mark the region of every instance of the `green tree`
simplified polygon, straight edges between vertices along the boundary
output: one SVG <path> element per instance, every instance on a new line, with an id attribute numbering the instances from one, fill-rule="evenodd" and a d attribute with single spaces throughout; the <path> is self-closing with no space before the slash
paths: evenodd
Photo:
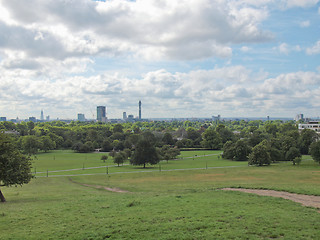
<path id="1" fill-rule="evenodd" d="M 228 141 L 224 144 L 223 148 L 223 152 L 222 157 L 226 159 L 234 160 L 235 154 L 235 143 L 232 142 L 232 141 Z"/>
<path id="2" fill-rule="evenodd" d="M 259 166 L 266 165 L 270 165 L 271 161 L 271 159 L 270 155 L 268 151 L 268 146 L 266 146 L 264 142 L 261 142 L 261 143 L 257 145 L 253 148 L 251 153 L 249 154 L 248 163 L 250 165 L 255 165 Z"/>
<path id="3" fill-rule="evenodd" d="M 274 137 L 276 137 L 276 135 L 279 130 L 276 124 L 272 123 L 269 123 L 265 125 L 265 130 L 266 132 Z"/>
<path id="4" fill-rule="evenodd" d="M 248 155 L 250 154 L 251 150 L 248 144 L 245 140 L 241 139 L 237 141 L 235 145 L 235 153 L 234 160 L 239 161 L 248 161 Z"/>
<path id="5" fill-rule="evenodd" d="M 34 122 L 30 121 L 28 123 L 27 121 L 27 126 L 29 131 L 29 135 L 33 135 L 34 133 L 34 129 L 35 125 Z"/>
<path id="6" fill-rule="evenodd" d="M 174 145 L 175 143 L 173 139 L 171 134 L 169 133 L 165 133 L 163 137 L 162 138 L 162 142 L 166 145 Z"/>
<path id="7" fill-rule="evenodd" d="M 170 145 L 163 145 L 161 149 L 159 151 L 162 159 L 166 160 L 167 162 L 171 159 L 175 159 L 179 154 L 180 156 L 180 152 L 179 148 L 175 147 L 171 147 Z"/>
<path id="8" fill-rule="evenodd" d="M 25 153 L 31 155 L 36 154 L 41 146 L 41 143 L 37 137 L 33 135 L 22 136 L 22 148 L 24 152 Z"/>
<path id="9" fill-rule="evenodd" d="M 227 142 L 228 141 L 232 141 L 234 139 L 234 135 L 232 131 L 229 129 L 224 126 L 226 125 L 219 124 L 217 128 L 216 129 L 216 130 L 219 134 L 222 140 L 222 142 L 223 144 Z"/>
<path id="10" fill-rule="evenodd" d="M 301 153 L 304 154 L 308 154 L 309 152 L 310 145 L 318 139 L 318 135 L 314 130 L 308 129 L 303 129 L 300 134 L 298 142 L 298 145 Z"/>
<path id="11" fill-rule="evenodd" d="M 123 126 L 120 124 L 115 124 L 113 127 L 113 133 L 117 133 L 115 132 L 122 133 L 123 131 Z"/>
<path id="12" fill-rule="evenodd" d="M 105 162 L 107 161 L 108 157 L 107 155 L 102 155 L 101 158 L 102 161 Z"/>
<path id="13" fill-rule="evenodd" d="M 114 163 L 118 164 L 118 168 L 120 165 L 121 164 L 123 164 L 126 158 L 126 154 L 125 153 L 121 151 L 122 152 L 115 153 L 114 158 Z"/>
<path id="14" fill-rule="evenodd" d="M 285 157 L 286 161 L 292 161 L 293 163 L 294 166 L 295 164 L 295 162 L 293 160 L 297 157 L 301 157 L 301 154 L 298 148 L 294 147 L 291 147 L 286 153 Z"/>
<path id="15" fill-rule="evenodd" d="M 27 183 L 32 179 L 31 170 L 31 159 L 20 152 L 14 145 L 9 137 L 2 133 L 0 133 L 0 187 L 3 186 L 22 185 Z M 0 198 L 1 202 L 5 202 L 6 200 L 0 189 Z"/>
<path id="16" fill-rule="evenodd" d="M 137 145 L 133 154 L 133 155 L 130 160 L 131 164 L 136 165 L 143 165 L 144 169 L 146 166 L 146 164 L 150 164 L 152 165 L 156 164 L 160 161 L 159 156 L 154 145 L 147 139 L 141 139 L 137 144 Z"/>
<path id="17" fill-rule="evenodd" d="M 102 149 L 100 149 L 104 152 L 108 152 L 113 149 L 112 143 L 107 139 L 102 142 L 102 147 L 101 145 Z"/>
<path id="18" fill-rule="evenodd" d="M 42 136 L 41 139 L 40 149 L 46 152 L 49 152 L 47 151 L 52 150 L 56 148 L 56 145 L 54 141 L 52 141 L 50 137 L 46 136 Z"/>
<path id="19" fill-rule="evenodd" d="M 316 141 L 318 142 L 313 142 L 310 146 L 310 153 L 315 162 L 318 162 L 320 165 L 320 141 Z"/>
<path id="20" fill-rule="evenodd" d="M 217 131 L 216 131 L 212 129 L 207 129 L 203 134 L 203 140 L 201 143 L 204 148 L 207 148 L 216 150 L 221 149 L 222 145 L 222 139 Z"/>

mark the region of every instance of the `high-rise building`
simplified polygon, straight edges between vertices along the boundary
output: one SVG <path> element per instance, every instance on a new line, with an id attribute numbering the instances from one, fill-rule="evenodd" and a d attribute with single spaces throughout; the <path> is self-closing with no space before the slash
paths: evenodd
<path id="1" fill-rule="evenodd" d="M 139 120 L 141 120 L 141 101 L 139 101 Z"/>
<path id="2" fill-rule="evenodd" d="M 40 119 L 42 121 L 44 121 L 44 115 L 43 110 L 41 110 L 41 114 Z"/>
<path id="3" fill-rule="evenodd" d="M 297 114 L 295 118 L 293 119 L 296 121 L 303 120 L 304 119 L 304 115 L 302 114 Z"/>
<path id="4" fill-rule="evenodd" d="M 85 115 L 81 113 L 78 113 L 78 121 L 85 121 Z"/>
<path id="5" fill-rule="evenodd" d="M 106 120 L 106 107 L 104 106 L 97 106 L 97 120 L 103 122 L 107 121 Z"/>
<path id="6" fill-rule="evenodd" d="M 126 120 L 127 119 L 127 115 L 126 112 L 123 112 L 123 120 Z"/>

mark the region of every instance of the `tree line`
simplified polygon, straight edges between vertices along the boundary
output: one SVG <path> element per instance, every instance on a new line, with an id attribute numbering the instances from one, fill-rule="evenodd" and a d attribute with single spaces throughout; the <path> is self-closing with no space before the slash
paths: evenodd
<path id="1" fill-rule="evenodd" d="M 163 121 L 126 123 L 120 124 L 85 122 L 74 121 L 69 124 L 58 121 L 41 123 L 25 122 L 17 124 L 9 122 L 0 122 L 0 128 L 4 131 L 16 131 L 14 137 L 17 148 L 27 154 L 34 154 L 41 150 L 45 152 L 55 149 L 71 149 L 77 152 L 83 153 L 96 151 L 120 153 L 122 157 L 117 156 L 118 162 L 131 158 L 132 153 L 139 147 L 138 142 L 147 139 L 157 151 L 160 159 L 171 159 L 175 149 L 204 149 L 223 150 L 223 158 L 238 161 L 246 161 L 254 165 L 262 165 L 277 161 L 291 161 L 295 164 L 300 162 L 301 155 L 311 153 L 315 156 L 318 136 L 314 130 L 304 129 L 299 133 L 296 122 L 268 121 L 264 122 L 260 120 L 250 121 L 238 120 L 240 121 L 209 121 L 205 122 L 191 121 L 179 121 L 167 122 Z"/>

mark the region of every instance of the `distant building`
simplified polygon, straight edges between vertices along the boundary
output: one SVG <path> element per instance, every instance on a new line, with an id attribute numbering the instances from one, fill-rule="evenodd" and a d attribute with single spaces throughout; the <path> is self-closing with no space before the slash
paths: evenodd
<path id="1" fill-rule="evenodd" d="M 36 122 L 37 121 L 36 117 L 29 117 L 29 121 Z"/>
<path id="2" fill-rule="evenodd" d="M 42 121 L 44 121 L 44 115 L 43 110 L 41 110 L 41 114 L 40 119 Z"/>
<path id="3" fill-rule="evenodd" d="M 78 116 L 77 120 L 78 118 L 78 121 L 85 121 L 85 115 L 81 113 L 78 113 L 77 117 Z"/>
<path id="4" fill-rule="evenodd" d="M 127 115 L 126 112 L 123 112 L 123 120 L 126 120 L 127 119 Z"/>
<path id="5" fill-rule="evenodd" d="M 139 101 L 139 120 L 141 120 L 141 101 Z"/>
<path id="6" fill-rule="evenodd" d="M 6 117 L 0 117 L 0 121 L 7 121 Z"/>
<path id="7" fill-rule="evenodd" d="M 295 121 L 304 120 L 304 115 L 302 114 L 297 114 L 295 118 L 294 119 Z"/>
<path id="8" fill-rule="evenodd" d="M 97 120 L 101 122 L 106 122 L 106 107 L 104 106 L 97 106 Z"/>
<path id="9" fill-rule="evenodd" d="M 212 120 L 215 121 L 220 121 L 221 116 L 219 115 L 215 116 L 212 116 Z"/>
<path id="10" fill-rule="evenodd" d="M 127 120 L 130 121 L 134 121 L 134 115 L 128 115 L 128 116 Z"/>
<path id="11" fill-rule="evenodd" d="M 320 133 L 320 126 L 319 121 L 311 121 L 306 124 L 298 124 L 298 129 L 301 130 L 306 129 L 310 129 L 316 131 L 318 133 Z"/>
<path id="12" fill-rule="evenodd" d="M 50 115 L 46 116 L 46 121 L 50 121 L 50 116 L 48 116 Z"/>

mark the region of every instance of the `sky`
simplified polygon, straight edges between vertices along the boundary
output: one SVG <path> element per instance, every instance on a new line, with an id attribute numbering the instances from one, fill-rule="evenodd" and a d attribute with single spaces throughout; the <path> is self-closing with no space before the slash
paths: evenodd
<path id="1" fill-rule="evenodd" d="M 107 106 L 107 118 L 122 118 L 122 112 L 138 116 L 138 101 L 142 101 L 142 118 L 176 118 L 209 117 L 219 114 L 223 117 L 283 117 L 294 118 L 296 114 L 303 113 L 305 117 L 320 117 L 320 0 L 130 0 L 108 0 L 104 1 L 84 0 L 0 0 L 0 115 L 9 119 L 18 117 L 22 119 L 32 116 L 39 118 L 41 110 L 52 119 L 76 119 L 78 113 L 84 113 L 87 119 L 96 118 L 96 107 L 100 105 Z"/>

